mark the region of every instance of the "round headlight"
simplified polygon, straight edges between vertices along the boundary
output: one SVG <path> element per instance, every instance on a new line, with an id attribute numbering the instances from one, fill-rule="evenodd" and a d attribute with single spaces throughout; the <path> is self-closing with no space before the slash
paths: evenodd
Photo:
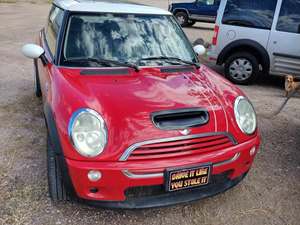
<path id="1" fill-rule="evenodd" d="M 254 133 L 256 129 L 257 125 L 257 123 L 256 114 L 252 105 L 245 97 L 240 96 L 235 100 L 234 109 L 235 117 L 238 125 L 242 132 L 248 135 L 250 135 Z"/>
<path id="2" fill-rule="evenodd" d="M 96 111 L 89 109 L 80 109 L 73 114 L 71 119 L 69 125 L 68 131 L 73 145 L 80 155 L 87 157 L 95 157 L 99 155 L 104 149 L 106 145 L 107 141 L 107 131 L 105 123 L 103 119 Z"/>

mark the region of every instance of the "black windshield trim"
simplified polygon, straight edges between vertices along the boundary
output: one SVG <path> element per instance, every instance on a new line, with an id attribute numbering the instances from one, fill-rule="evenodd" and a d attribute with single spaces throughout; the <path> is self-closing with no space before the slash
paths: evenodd
<path id="1" fill-rule="evenodd" d="M 114 67 L 110 65 L 114 65 L 118 66 L 131 68 L 135 70 L 135 71 L 139 71 L 140 70 L 138 66 L 134 64 L 126 62 L 121 62 L 113 60 L 101 58 L 91 58 L 87 57 L 87 58 L 82 57 L 84 58 L 78 57 L 80 58 L 69 58 L 64 60 L 65 64 L 67 62 L 87 62 L 94 62 L 99 64 L 97 65 L 107 65 L 107 67 Z"/>
<path id="2" fill-rule="evenodd" d="M 195 72 L 195 71 L 194 67 L 190 66 L 186 66 L 186 67 L 169 68 L 162 68 L 159 70 L 163 73 L 170 73 L 185 72 Z"/>
<path id="3" fill-rule="evenodd" d="M 87 76 L 92 75 L 90 76 L 97 75 L 129 75 L 129 70 L 127 69 L 116 69 L 110 68 L 108 69 L 84 69 L 80 71 L 80 75 L 83 75 Z"/>

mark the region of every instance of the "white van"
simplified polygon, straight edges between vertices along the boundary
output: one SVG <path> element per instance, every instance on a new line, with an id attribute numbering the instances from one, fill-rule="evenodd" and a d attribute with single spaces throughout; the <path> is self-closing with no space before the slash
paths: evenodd
<path id="1" fill-rule="evenodd" d="M 211 48 L 208 53 L 209 59 L 216 62 L 219 65 L 225 65 L 225 74 L 228 79 L 237 84 L 247 84 L 254 80 L 261 72 L 277 75 L 282 75 L 291 74 L 296 76 L 300 76 L 300 0 L 222 0 L 219 9 Z"/>

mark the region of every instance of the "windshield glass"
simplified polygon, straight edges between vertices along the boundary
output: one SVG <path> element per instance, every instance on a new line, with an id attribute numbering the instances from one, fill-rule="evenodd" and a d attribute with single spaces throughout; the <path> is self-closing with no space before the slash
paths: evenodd
<path id="1" fill-rule="evenodd" d="M 111 60 L 130 63 L 135 63 L 139 66 L 149 66 L 174 65 L 176 61 L 169 61 L 165 59 L 152 59 L 156 57 L 175 57 L 190 62 L 198 62 L 196 58 L 191 45 L 181 29 L 172 16 L 156 15 L 140 15 L 114 14 L 104 13 L 106 14 L 88 15 L 72 15 L 69 20 L 63 51 L 62 64 L 69 66 L 100 66 L 87 60 L 79 61 L 71 60 L 78 58 L 83 59 L 94 58 Z M 180 64 L 178 60 L 177 64 Z"/>

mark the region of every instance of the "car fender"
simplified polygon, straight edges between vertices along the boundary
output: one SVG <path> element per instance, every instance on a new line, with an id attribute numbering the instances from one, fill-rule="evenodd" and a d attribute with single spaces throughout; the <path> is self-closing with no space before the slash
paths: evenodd
<path id="1" fill-rule="evenodd" d="M 63 152 L 62 145 L 61 145 L 55 121 L 53 112 L 50 105 L 46 102 L 44 105 L 44 116 L 47 129 L 48 133 L 48 138 L 50 138 L 53 148 L 55 152 L 58 157 L 59 165 L 61 169 L 63 182 L 69 193 L 72 197 L 76 197 L 76 193 L 71 179 L 69 173 L 67 164 Z"/>

